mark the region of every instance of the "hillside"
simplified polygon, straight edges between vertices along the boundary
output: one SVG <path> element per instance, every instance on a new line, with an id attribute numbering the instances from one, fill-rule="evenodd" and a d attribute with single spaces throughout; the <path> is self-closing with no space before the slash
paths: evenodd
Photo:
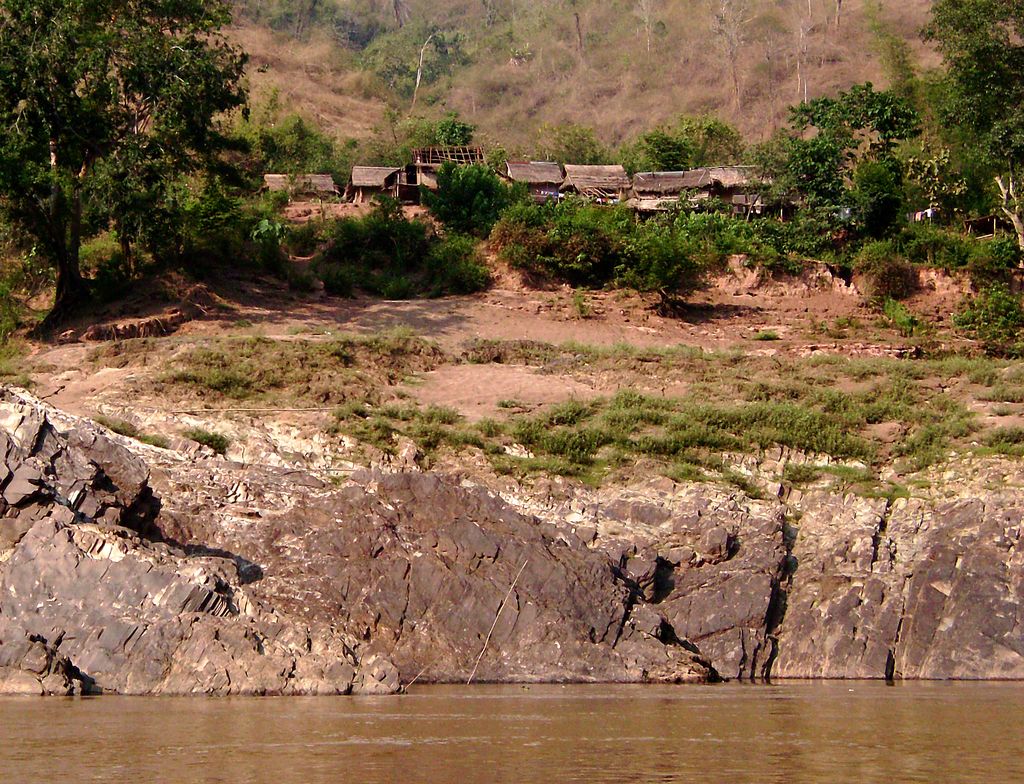
<path id="1" fill-rule="evenodd" d="M 786 118 L 787 107 L 804 97 L 822 96 L 864 80 L 886 85 L 894 62 L 908 59 L 919 69 L 936 62 L 918 36 L 931 4 L 926 0 L 781 0 L 771 3 L 748 0 L 545 0 L 528 4 L 517 0 L 394 0 L 239 0 L 233 36 L 251 53 L 250 80 L 258 100 L 276 88 L 283 106 L 310 116 L 341 138 L 364 138 L 390 108 L 404 115 L 412 110 L 418 61 L 423 53 L 422 83 L 414 111 L 429 114 L 453 109 L 477 125 L 487 137 L 528 150 L 542 124 L 572 122 L 592 126 L 606 143 L 619 143 L 637 132 L 684 114 L 714 113 L 733 123 L 752 140 L 764 138 Z"/>

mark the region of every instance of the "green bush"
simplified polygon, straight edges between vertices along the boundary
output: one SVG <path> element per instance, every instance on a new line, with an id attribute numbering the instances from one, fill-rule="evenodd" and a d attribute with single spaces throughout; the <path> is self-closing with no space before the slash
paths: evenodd
<path id="1" fill-rule="evenodd" d="M 994 284 L 1007 281 L 1010 271 L 1019 266 L 1023 254 L 1016 239 L 1009 237 L 997 237 L 986 242 L 977 242 L 972 249 L 967 265 L 967 270 L 973 284 L 979 289 L 983 289 Z"/>
<path id="2" fill-rule="evenodd" d="M 4 282 L 0 282 L 0 343 L 5 342 L 19 326 L 21 309 L 18 301 L 14 296 L 9 285 Z"/>
<path id="3" fill-rule="evenodd" d="M 953 318 L 954 325 L 963 330 L 981 343 L 987 353 L 997 356 L 1021 356 L 1024 350 L 1024 306 L 1019 295 L 1014 294 L 1005 284 L 996 284 L 984 290 L 968 302 Z"/>
<path id="4" fill-rule="evenodd" d="M 977 242 L 956 232 L 924 222 L 910 224 L 896 239 L 897 248 L 910 262 L 917 264 L 943 268 L 948 270 L 961 268 L 967 265 L 972 253 L 972 246 Z"/>
<path id="5" fill-rule="evenodd" d="M 490 282 L 489 272 L 482 262 L 472 239 L 457 235 L 442 238 L 435 235 L 426 223 L 406 219 L 398 203 L 390 199 L 380 199 L 369 214 L 360 218 L 347 218 L 337 221 L 328 245 L 312 266 L 328 293 L 349 297 L 356 288 L 387 299 L 408 299 L 418 296 L 436 296 L 471 293 L 485 288 Z"/>
<path id="6" fill-rule="evenodd" d="M 450 235 L 432 244 L 426 260 L 426 272 L 433 287 L 429 293 L 433 296 L 441 296 L 445 294 L 469 294 L 486 289 L 491 281 L 490 271 L 482 261 L 474 240 L 468 236 Z"/>
<path id="7" fill-rule="evenodd" d="M 216 453 L 221 455 L 225 454 L 230 444 L 230 440 L 224 435 L 199 428 L 192 428 L 185 431 L 183 435 L 187 438 L 211 449 Z"/>
<path id="8" fill-rule="evenodd" d="M 437 174 L 437 191 L 421 188 L 422 202 L 445 226 L 455 232 L 483 237 L 489 233 L 504 210 L 516 202 L 526 199 L 526 188 L 506 184 L 486 165 L 459 166 L 453 163 L 445 163 Z"/>
<path id="9" fill-rule="evenodd" d="M 864 276 L 867 296 L 876 301 L 904 299 L 913 292 L 917 284 L 917 271 L 908 261 L 898 254 L 893 244 L 888 241 L 874 241 L 864 245 L 856 256 L 855 269 Z"/>
<path id="10" fill-rule="evenodd" d="M 537 205 L 518 205 L 507 211 L 492 232 L 491 240 L 500 257 L 513 266 L 580 287 L 601 287 L 610 282 L 623 259 L 623 243 L 635 222 L 631 212 L 623 207 L 599 207 L 573 198 L 557 204 Z"/>
<path id="11" fill-rule="evenodd" d="M 854 186 L 851 195 L 856 208 L 858 221 L 861 229 L 867 236 L 878 239 L 889 235 L 903 219 L 903 187 L 902 178 L 896 166 L 879 161 L 865 160 L 858 165 L 853 176 Z"/>
<path id="12" fill-rule="evenodd" d="M 893 328 L 897 330 L 901 336 L 908 338 L 913 337 L 921 328 L 921 321 L 915 316 L 901 303 L 892 299 L 886 299 L 883 304 L 883 314 Z"/>
<path id="13" fill-rule="evenodd" d="M 596 288 L 611 284 L 646 292 L 658 292 L 665 296 L 687 293 L 699 284 L 702 268 L 707 260 L 733 250 L 732 238 L 725 240 L 704 220 L 678 216 L 666 216 L 639 222 L 626 207 L 600 207 L 578 200 L 569 200 L 558 204 L 517 206 L 506 212 L 491 234 L 491 241 L 501 257 L 511 265 L 579 287 Z"/>

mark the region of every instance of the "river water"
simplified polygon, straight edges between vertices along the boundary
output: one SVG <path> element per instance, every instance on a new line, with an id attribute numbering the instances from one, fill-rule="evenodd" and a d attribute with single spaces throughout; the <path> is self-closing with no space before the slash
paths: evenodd
<path id="1" fill-rule="evenodd" d="M 0 699 L 0 782 L 270 782 L 280 784 L 419 782 L 455 784 L 515 782 L 685 782 L 697 784 L 837 784 L 986 782 L 1024 782 L 1024 684 L 885 684 L 829 682 L 755 686 L 733 684 L 674 687 L 586 686 L 423 687 L 396 698 L 180 699 L 176 698 Z"/>

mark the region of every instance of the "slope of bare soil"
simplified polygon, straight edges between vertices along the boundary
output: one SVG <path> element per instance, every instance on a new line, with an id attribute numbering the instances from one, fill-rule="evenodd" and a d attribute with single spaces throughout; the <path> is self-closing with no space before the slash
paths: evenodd
<path id="1" fill-rule="evenodd" d="M 100 313 L 100 327 L 73 326 L 57 344 L 35 344 L 25 364 L 36 394 L 59 408 L 186 449 L 197 431 L 225 436 L 233 459 L 345 471 L 380 459 L 428 460 L 471 472 L 564 473 L 603 483 L 641 473 L 734 478 L 738 455 L 776 443 L 791 446 L 795 454 L 770 468 L 776 477 L 805 449 L 826 449 L 821 466 L 844 462 L 841 481 L 906 483 L 920 468 L 937 463 L 947 449 L 987 449 L 997 432 L 1012 437 L 1024 417 L 1024 378 L 1006 363 L 971 358 L 977 351 L 949 328 L 949 316 L 967 289 L 964 280 L 929 274 L 907 305 L 923 325 L 913 337 L 902 336 L 847 282 L 822 265 L 798 278 L 771 278 L 736 261 L 677 313 L 662 313 L 650 299 L 620 292 L 577 293 L 565 288 L 533 289 L 504 272 L 498 287 L 478 296 L 396 302 L 296 294 L 275 279 L 223 274 L 198 284 L 172 279 L 162 281 L 164 296 L 130 299 L 119 312 Z M 190 317 L 162 332 L 138 330 L 186 310 Z M 538 450 L 521 440 L 542 439 L 544 430 L 571 438 Z M 821 468 L 797 471 L 796 484 L 821 480 Z M 572 444 L 572 427 L 595 442 L 580 451 Z M 585 407 L 563 422 L 555 413 L 565 405 Z M 679 431 L 688 417 L 701 423 L 696 431 Z M 759 461 L 741 470 L 757 479 Z"/>

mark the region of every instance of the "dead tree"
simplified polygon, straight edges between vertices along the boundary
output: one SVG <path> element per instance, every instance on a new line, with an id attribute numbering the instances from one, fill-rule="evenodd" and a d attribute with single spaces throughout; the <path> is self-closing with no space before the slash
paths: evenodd
<path id="1" fill-rule="evenodd" d="M 712 23 L 712 31 L 719 40 L 729 64 L 734 96 L 734 106 L 737 111 L 742 108 L 739 62 L 739 57 L 746 41 L 746 28 L 750 20 L 749 0 L 718 0 Z"/>
<path id="2" fill-rule="evenodd" d="M 409 20 L 410 12 L 407 3 L 403 0 L 393 0 L 393 10 L 396 21 L 399 28 L 403 27 L 405 23 Z"/>
<path id="3" fill-rule="evenodd" d="M 651 51 L 652 37 L 652 33 L 654 21 L 654 8 L 656 0 L 636 0 L 636 12 L 640 19 L 646 36 L 646 49 L 649 55 Z"/>

